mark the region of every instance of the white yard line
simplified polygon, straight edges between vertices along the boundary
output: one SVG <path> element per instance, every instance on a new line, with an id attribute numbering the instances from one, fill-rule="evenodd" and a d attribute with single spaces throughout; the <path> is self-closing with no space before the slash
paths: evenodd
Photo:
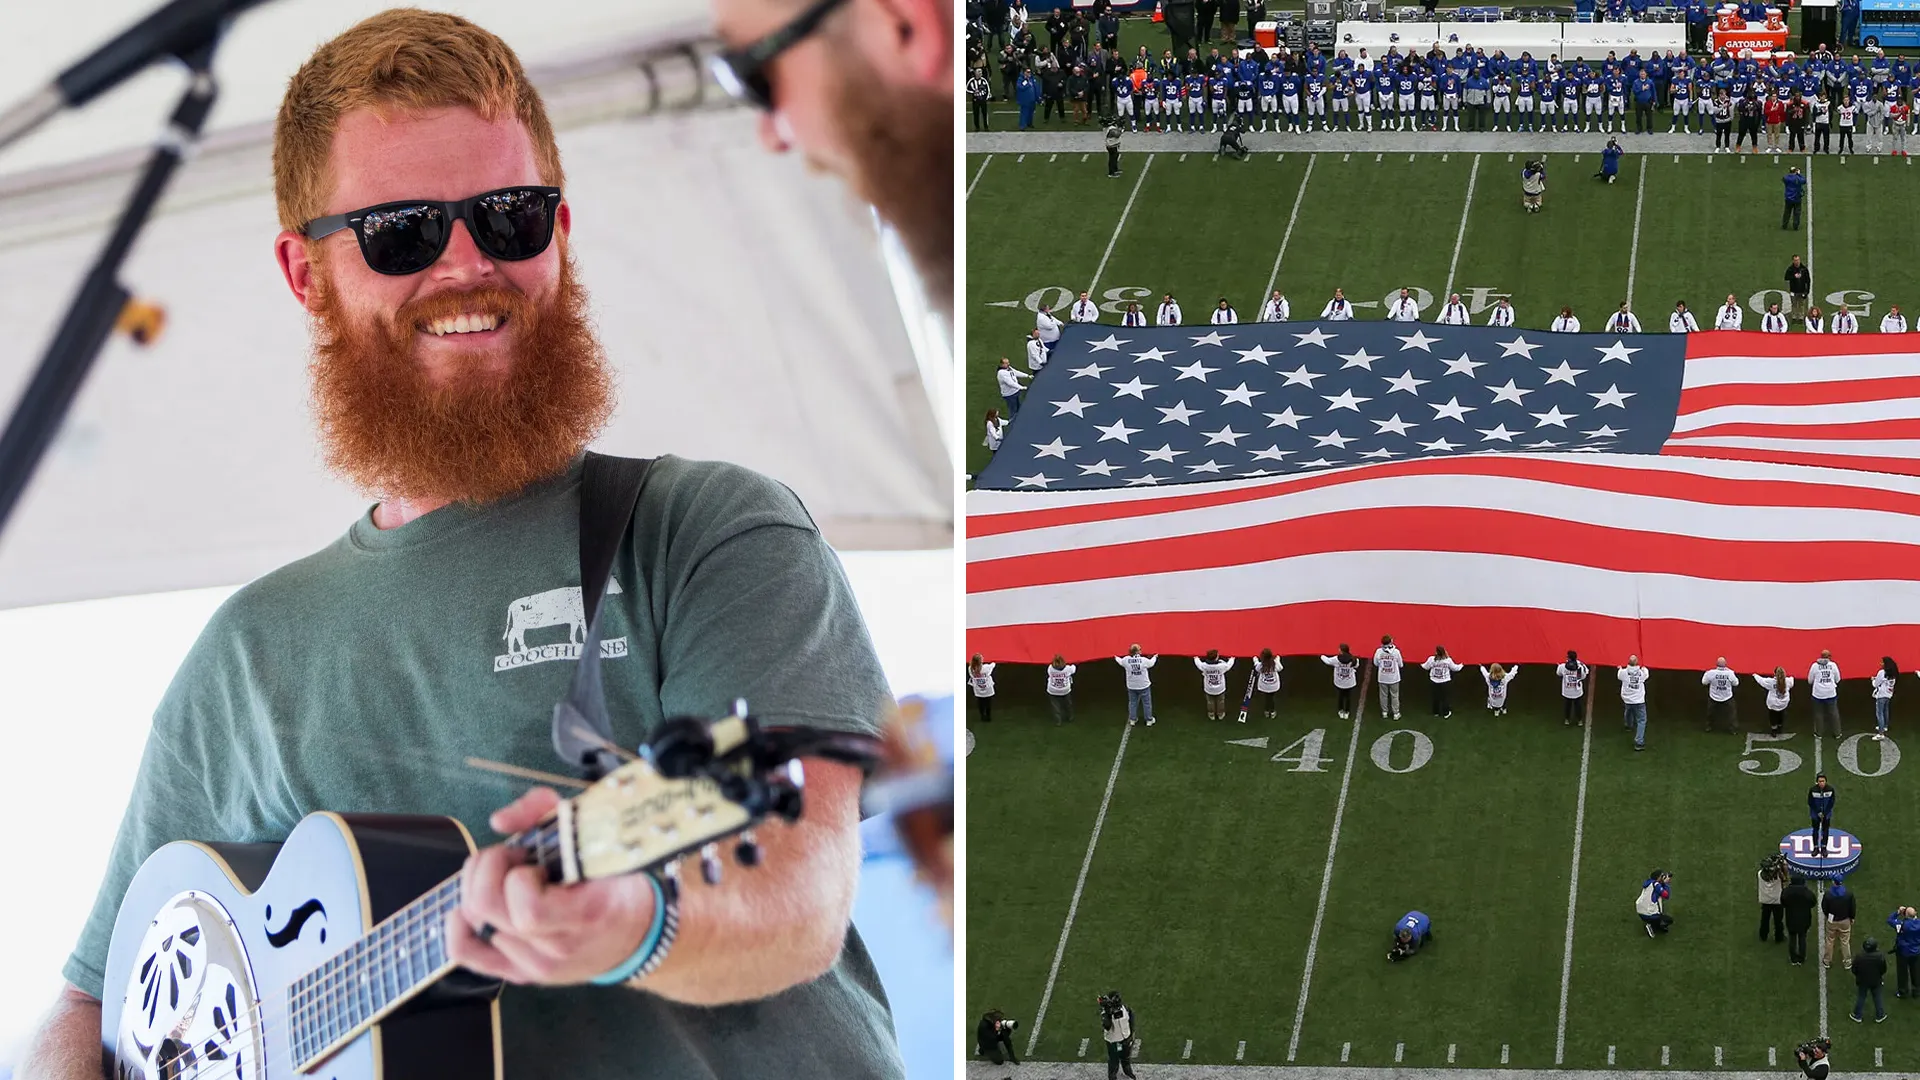
<path id="1" fill-rule="evenodd" d="M 1481 157 L 1477 153 L 1474 158 L 1461 219 L 1445 284 L 1440 296 L 1440 302 L 1444 305 L 1451 296 L 1458 260 L 1463 244 L 1472 202 L 1477 181 L 1477 175 Z"/>
<path id="2" fill-rule="evenodd" d="M 1156 155 L 1149 153 L 1107 246 L 1087 291 L 1090 295 L 1094 295 L 1097 285 L 1119 237 L 1140 189 Z"/>
<path id="3" fill-rule="evenodd" d="M 1035 1016 L 1026 1052 L 1030 1057 L 1040 1037 L 1045 1014 L 1048 1007 L 1091 864 L 1134 725 L 1130 723 L 1125 727 L 1106 786 L 1089 842 L 1071 899 L 1069 908 L 1048 976 L 1040 1005 Z"/>
<path id="4" fill-rule="evenodd" d="M 1820 1037 L 1827 1037 L 1828 998 L 1827 967 L 1822 963 L 1818 970 L 1818 1002 L 1819 1010 L 1818 1033 Z M 1821 736 L 1816 732 L 1814 736 L 1814 763 L 1816 775 L 1823 771 Z M 1825 938 L 1824 929 L 1820 921 L 1816 920 L 1811 932 L 1819 934 L 1819 941 L 1815 947 L 1816 961 L 1820 960 L 1820 955 L 1825 949 Z M 1820 889 L 1820 895 L 1824 900 L 1824 889 Z"/>
<path id="5" fill-rule="evenodd" d="M 1803 198 L 1803 222 L 1806 234 L 1807 248 L 1805 263 L 1810 272 L 1813 261 L 1813 228 L 1811 210 L 1812 193 L 1811 176 L 1812 155 L 1808 154 L 1805 160 L 1804 175 L 1806 179 L 1806 192 Z"/>
<path id="6" fill-rule="evenodd" d="M 1583 839 L 1584 813 L 1593 724 L 1592 701 L 1590 697 L 1584 730 L 1576 804 L 1576 817 L 1573 843 L 1556 1035 L 1555 1065 L 1563 1064 L 1565 1056 L 1566 1030 L 1580 864 Z"/>
<path id="7" fill-rule="evenodd" d="M 1633 229 L 1630 244 L 1630 258 L 1625 300 L 1631 310 L 1637 266 L 1637 252 L 1641 226 L 1642 208 L 1647 167 L 1647 159 L 1643 154 L 1637 189 Z"/>
<path id="8" fill-rule="evenodd" d="M 970 200 L 971 192 L 978 183 L 993 158 L 994 154 L 988 154 L 982 162 L 974 177 L 970 182 L 966 191 L 966 198 Z"/>
<path id="9" fill-rule="evenodd" d="M 1363 679 L 1353 718 L 1353 728 L 1330 834 L 1328 850 L 1323 870 L 1323 877 L 1311 930 L 1287 1054 L 1288 1062 L 1295 1060 L 1308 1001 L 1317 948 L 1317 941 L 1324 921 L 1339 836 L 1347 802 L 1366 704 L 1367 681 Z"/>
<path id="10" fill-rule="evenodd" d="M 1317 158 L 1317 154 L 1312 154 L 1295 199 L 1282 240 L 1265 289 L 1260 295 L 1260 302 L 1263 306 L 1275 287 L 1280 266 L 1294 229 L 1307 186 Z"/>

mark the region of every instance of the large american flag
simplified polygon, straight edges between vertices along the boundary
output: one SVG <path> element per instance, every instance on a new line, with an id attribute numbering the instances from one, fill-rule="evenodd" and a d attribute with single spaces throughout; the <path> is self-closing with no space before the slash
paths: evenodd
<path id="1" fill-rule="evenodd" d="M 1152 653 L 1328 652 L 1342 640 L 1367 651 L 1383 632 L 1423 655 L 1436 642 L 1468 662 L 1552 662 L 1574 647 L 1596 661 L 1707 668 L 1722 654 L 1740 668 L 1797 670 L 1825 647 L 1850 671 L 1865 674 L 1884 655 L 1920 662 L 1920 335 L 1597 335 L 1376 321 L 1157 328 L 1069 327 L 968 500 L 968 650 L 1009 662 L 1116 655 L 1135 641 Z"/>

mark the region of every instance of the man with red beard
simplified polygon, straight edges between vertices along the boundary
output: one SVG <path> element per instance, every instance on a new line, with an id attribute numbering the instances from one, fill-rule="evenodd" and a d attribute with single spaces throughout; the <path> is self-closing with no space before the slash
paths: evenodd
<path id="1" fill-rule="evenodd" d="M 572 677 L 572 627 L 515 617 L 531 601 L 578 611 L 581 452 L 611 411 L 612 386 L 567 249 L 571 217 L 552 127 L 516 56 L 500 39 L 459 17 L 403 8 L 371 17 L 321 47 L 290 82 L 275 129 L 279 270 L 313 322 L 313 400 L 328 464 L 379 501 L 331 546 L 242 588 L 210 621 L 162 701 L 94 910 L 63 973 L 70 984 L 21 1068 L 20 1077 L 100 1077 L 100 1001 L 108 940 L 127 881 L 151 851 L 175 840 L 278 841 L 313 811 L 453 815 L 484 844 L 537 823 L 558 799 L 539 788 L 502 809 L 499 786 L 458 765 L 467 755 L 550 768 L 549 715 Z M 657 933 L 676 903 L 649 874 L 554 887 L 495 843 L 469 859 L 446 935 L 454 964 L 517 984 L 501 997 L 499 1056 L 509 1077 L 853 1077 L 902 1075 L 884 994 L 850 917 L 859 864 L 857 770 L 810 759 L 805 817 L 762 829 L 763 865 L 712 888 L 689 880 L 677 899 L 677 935 Z M 635 512 L 633 540 L 616 559 L 602 618 L 606 688 L 617 741 L 633 747 L 668 715 L 718 716 L 739 695 L 767 721 L 871 732 L 887 688 L 844 574 L 803 507 L 784 486 L 738 467 L 663 457 L 656 462 Z M 243 523 L 217 501 L 205 508 L 210 543 Z"/>
<path id="2" fill-rule="evenodd" d="M 798 148 L 812 167 L 837 175 L 898 230 L 919 271 L 928 299 L 952 321 L 954 251 L 954 10 L 952 0 L 713 0 L 718 33 L 731 49 L 715 59 L 715 74 L 737 96 L 762 110 L 761 139 L 774 153 Z"/>

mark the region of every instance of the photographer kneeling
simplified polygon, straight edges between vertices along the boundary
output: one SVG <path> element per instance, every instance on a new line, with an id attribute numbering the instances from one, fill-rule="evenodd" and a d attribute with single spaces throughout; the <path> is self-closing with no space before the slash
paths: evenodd
<path id="1" fill-rule="evenodd" d="M 1422 912 L 1412 910 L 1395 923 L 1394 941 L 1387 958 L 1393 962 L 1412 956 L 1432 939 L 1430 918 Z"/>
<path id="2" fill-rule="evenodd" d="M 1249 160 L 1252 151 L 1244 145 L 1241 130 L 1237 121 L 1230 121 L 1222 132 L 1219 145 L 1216 150 L 1216 158 L 1224 154 L 1242 161 Z"/>
<path id="3" fill-rule="evenodd" d="M 993 1009 L 984 1014 L 979 1023 L 976 1033 L 979 1053 L 997 1065 L 1007 1063 L 1020 1064 L 1010 1038 L 1017 1025 L 1017 1020 L 1007 1019 L 999 1009 Z"/>
<path id="4" fill-rule="evenodd" d="M 1103 1036 L 1108 1052 L 1109 1080 L 1115 1080 L 1121 1070 L 1132 1080 L 1135 1075 L 1130 1061 L 1136 1036 L 1134 1030 L 1134 1016 L 1130 1007 L 1123 1004 L 1119 991 L 1112 991 L 1098 999 L 1102 1018 Z"/>

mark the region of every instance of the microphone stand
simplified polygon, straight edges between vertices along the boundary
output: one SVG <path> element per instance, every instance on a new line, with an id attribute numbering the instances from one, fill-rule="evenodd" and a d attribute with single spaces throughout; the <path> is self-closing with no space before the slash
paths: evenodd
<path id="1" fill-rule="evenodd" d="M 221 20 L 174 53 L 190 70 L 191 78 L 107 242 L 81 286 L 0 437 L 0 532 L 4 529 L 27 484 L 60 427 L 131 293 L 116 280 L 123 262 L 178 167 L 195 151 L 217 93 L 211 62 L 225 25 Z M 42 119 L 52 103 L 43 97 L 34 103 Z M 11 138 L 23 133 L 17 126 L 8 132 Z"/>

